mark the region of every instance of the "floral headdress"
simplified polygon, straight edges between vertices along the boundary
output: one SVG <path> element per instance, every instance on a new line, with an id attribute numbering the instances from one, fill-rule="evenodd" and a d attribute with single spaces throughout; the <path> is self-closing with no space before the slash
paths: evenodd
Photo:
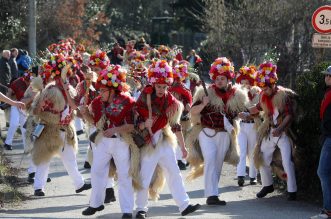
<path id="1" fill-rule="evenodd" d="M 233 79 L 234 77 L 234 68 L 230 60 L 225 57 L 218 57 L 211 65 L 211 67 L 209 73 L 211 79 L 215 81 L 218 76 L 224 76 L 228 78 L 229 79 Z"/>
<path id="2" fill-rule="evenodd" d="M 173 68 L 173 73 L 175 80 L 177 77 L 180 81 L 184 81 L 188 75 L 188 65 L 185 63 L 182 62 L 178 64 Z"/>
<path id="3" fill-rule="evenodd" d="M 277 72 L 276 74 L 277 66 L 270 62 L 265 62 L 259 66 L 259 68 L 257 72 L 256 80 L 257 84 L 259 87 L 263 87 L 268 86 L 274 84 L 278 81 Z"/>
<path id="4" fill-rule="evenodd" d="M 163 53 L 168 54 L 170 50 L 169 47 L 168 47 L 164 45 L 160 45 L 158 48 L 159 53 L 162 55 Z"/>
<path id="5" fill-rule="evenodd" d="M 81 53 L 85 52 L 86 50 L 85 51 L 85 46 L 82 44 L 78 44 L 75 49 L 76 52 Z"/>
<path id="6" fill-rule="evenodd" d="M 132 62 L 133 61 L 145 61 L 145 54 L 144 56 L 141 52 L 137 51 L 133 51 L 135 52 L 132 52 L 129 56 L 128 60 Z"/>
<path id="7" fill-rule="evenodd" d="M 157 83 L 160 84 L 164 84 L 171 85 L 173 82 L 173 74 L 171 66 L 164 60 L 159 60 L 155 62 L 154 62 L 149 66 L 148 73 L 148 81 L 153 84 Z"/>
<path id="8" fill-rule="evenodd" d="M 44 83 L 45 85 L 46 83 L 49 79 L 51 76 L 52 67 L 51 66 L 48 62 L 44 62 L 41 66 L 39 74 L 42 79 Z"/>
<path id="9" fill-rule="evenodd" d="M 256 67 L 252 65 L 250 66 L 242 66 L 239 70 L 237 75 L 236 82 L 239 83 L 242 81 L 240 80 L 248 80 L 250 84 L 250 85 L 254 85 L 256 76 Z"/>
<path id="10" fill-rule="evenodd" d="M 105 69 L 110 63 L 110 61 L 106 53 L 107 52 L 100 51 L 102 50 L 97 50 L 90 56 L 90 60 L 89 65 L 92 67 L 100 67 L 101 69 Z"/>
<path id="11" fill-rule="evenodd" d="M 124 69 L 119 65 L 110 65 L 108 66 L 100 72 L 100 74 L 97 80 L 97 87 L 100 88 L 100 87 L 113 88 L 120 91 L 125 91 L 126 87 L 127 87 L 126 82 L 126 70 Z"/>
<path id="12" fill-rule="evenodd" d="M 51 67 L 46 67 L 46 69 L 50 69 L 52 79 L 53 78 L 61 77 L 61 72 L 63 68 L 67 65 L 66 57 L 62 54 L 52 54 L 47 64 Z"/>

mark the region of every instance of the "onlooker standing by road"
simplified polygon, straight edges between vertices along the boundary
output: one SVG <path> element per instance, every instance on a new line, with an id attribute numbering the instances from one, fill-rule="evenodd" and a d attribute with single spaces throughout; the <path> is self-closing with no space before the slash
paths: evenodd
<path id="1" fill-rule="evenodd" d="M 16 48 L 12 48 L 10 51 L 10 56 L 9 63 L 11 71 L 11 81 L 13 81 L 18 78 L 18 68 L 17 64 L 16 59 L 18 55 L 18 49 Z"/>
<path id="2" fill-rule="evenodd" d="M 320 214 L 310 218 L 331 218 L 331 65 L 326 70 L 322 72 L 325 76 L 325 81 L 327 88 L 323 99 L 321 105 L 320 109 L 321 129 L 323 141 L 323 145 L 321 151 L 319 164 L 317 172 L 320 179 L 323 195 L 323 208 Z"/>
<path id="3" fill-rule="evenodd" d="M 20 49 L 18 53 L 18 55 L 16 59 L 17 64 L 18 68 L 18 71 L 19 77 L 23 76 L 25 71 L 29 69 L 31 64 L 32 64 L 32 60 L 30 56 L 29 56 L 27 51 L 25 50 Z"/>
<path id="4" fill-rule="evenodd" d="M 3 50 L 1 59 L 0 60 L 0 84 L 5 86 L 9 86 L 8 85 L 11 79 L 11 71 L 9 63 L 10 55 L 10 51 L 8 50 Z M 5 87 L 1 86 L 0 87 L 0 92 L 4 94 L 6 94 L 7 90 Z"/>

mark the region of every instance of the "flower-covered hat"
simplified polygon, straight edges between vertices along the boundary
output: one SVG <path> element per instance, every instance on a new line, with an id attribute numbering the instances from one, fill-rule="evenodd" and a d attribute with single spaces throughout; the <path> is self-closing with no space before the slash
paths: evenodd
<path id="1" fill-rule="evenodd" d="M 168 47 L 164 45 L 160 45 L 158 48 L 158 50 L 161 55 L 164 54 L 168 54 L 170 50 L 169 47 Z"/>
<path id="2" fill-rule="evenodd" d="M 145 61 L 145 54 L 144 56 L 141 52 L 137 51 L 132 52 L 129 56 L 128 59 L 128 60 L 132 62 L 133 61 L 137 61 L 135 62 L 140 61 Z"/>
<path id="3" fill-rule="evenodd" d="M 126 70 L 124 69 L 119 65 L 110 65 L 108 66 L 100 72 L 100 74 L 97 80 L 97 87 L 100 88 L 102 87 L 111 88 L 121 91 L 125 90 L 126 86 L 127 88 L 126 81 Z"/>
<path id="4" fill-rule="evenodd" d="M 149 66 L 148 73 L 148 81 L 153 84 L 164 84 L 171 85 L 173 82 L 173 74 L 171 66 L 164 60 L 159 60 L 155 62 L 154 62 Z"/>
<path id="5" fill-rule="evenodd" d="M 252 65 L 250 66 L 242 66 L 239 70 L 237 75 L 236 82 L 239 83 L 243 80 L 248 80 L 250 84 L 251 85 L 253 86 L 255 82 L 256 74 L 256 67 Z"/>
<path id="6" fill-rule="evenodd" d="M 49 66 L 46 67 L 46 69 L 49 69 L 51 74 L 51 77 L 54 78 L 61 77 L 61 72 L 63 68 L 67 65 L 66 57 L 62 54 L 52 54 L 47 63 Z"/>
<path id="7" fill-rule="evenodd" d="M 110 61 L 106 53 L 107 52 L 100 51 L 102 50 L 97 50 L 90 56 L 90 60 L 89 65 L 92 67 L 100 67 L 101 69 L 105 69 L 110 63 Z"/>
<path id="8" fill-rule="evenodd" d="M 75 49 L 76 52 L 80 53 L 84 53 L 86 50 L 85 51 L 85 46 L 82 44 L 78 44 Z"/>
<path id="9" fill-rule="evenodd" d="M 177 77 L 180 81 L 184 81 L 188 75 L 188 65 L 184 62 L 180 62 L 180 63 L 174 66 L 173 71 L 173 75 L 176 80 Z"/>
<path id="10" fill-rule="evenodd" d="M 230 60 L 225 57 L 219 57 L 221 58 L 217 58 L 211 65 L 211 67 L 209 73 L 211 79 L 215 81 L 218 76 L 224 76 L 228 78 L 229 79 L 233 79 L 234 77 L 234 68 Z"/>
<path id="11" fill-rule="evenodd" d="M 277 66 L 270 62 L 265 62 L 259 66 L 259 68 L 257 72 L 256 80 L 257 84 L 259 87 L 263 87 L 268 86 L 274 84 L 278 81 L 277 72 L 276 74 Z"/>

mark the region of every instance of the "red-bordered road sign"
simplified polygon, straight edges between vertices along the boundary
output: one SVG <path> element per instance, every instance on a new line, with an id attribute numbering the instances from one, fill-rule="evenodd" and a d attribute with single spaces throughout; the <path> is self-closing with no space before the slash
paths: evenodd
<path id="1" fill-rule="evenodd" d="M 320 6 L 313 14 L 312 19 L 312 24 L 314 28 L 317 32 L 325 34 L 327 33 L 331 33 L 331 5 Z"/>

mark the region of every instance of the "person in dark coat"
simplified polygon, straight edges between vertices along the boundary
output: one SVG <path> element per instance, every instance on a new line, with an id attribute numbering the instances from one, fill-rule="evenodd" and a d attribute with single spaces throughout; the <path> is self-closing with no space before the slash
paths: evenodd
<path id="1" fill-rule="evenodd" d="M 9 63 L 10 55 L 10 51 L 8 50 L 3 50 L 1 59 L 0 60 L 0 92 L 4 94 L 6 94 L 7 91 L 6 86 L 8 86 L 11 79 L 11 71 Z"/>
<path id="2" fill-rule="evenodd" d="M 10 56 L 9 63 L 11 71 L 11 81 L 13 81 L 18 78 L 18 68 L 17 64 L 16 59 L 18 55 L 18 49 L 16 48 L 12 48 L 10 51 Z"/>

